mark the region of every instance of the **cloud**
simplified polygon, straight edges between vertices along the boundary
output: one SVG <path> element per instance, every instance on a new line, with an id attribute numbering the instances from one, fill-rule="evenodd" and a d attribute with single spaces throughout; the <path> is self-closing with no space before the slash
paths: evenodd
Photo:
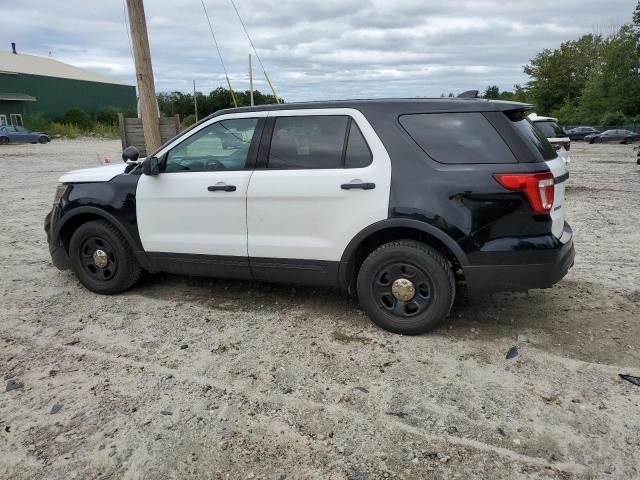
<path id="1" fill-rule="evenodd" d="M 432 2 L 421 0 L 282 0 L 236 0 L 271 79 L 280 95 L 288 101 L 340 98 L 398 96 L 433 96 L 496 84 L 504 90 L 527 80 L 521 69 L 537 52 L 594 30 L 624 23 L 630 19 L 634 6 L 629 0 L 608 0 L 604 19 L 601 2 L 590 0 L 539 0 L 532 2 L 513 0 L 492 0 Z M 19 51 L 54 58 L 135 84 L 134 71 L 122 2 L 29 0 L 11 5 L 11 22 L 4 22 L 1 36 L 8 50 L 11 41 L 17 42 Z M 209 33 L 199 0 L 147 0 L 145 4 L 157 91 L 190 90 L 195 78 L 199 89 L 206 92 L 225 83 L 224 75 Z M 250 47 L 230 2 L 223 0 L 205 0 L 233 86 L 241 91 L 248 88 L 247 59 Z M 256 87 L 266 92 L 268 88 L 256 60 L 254 67 Z"/>

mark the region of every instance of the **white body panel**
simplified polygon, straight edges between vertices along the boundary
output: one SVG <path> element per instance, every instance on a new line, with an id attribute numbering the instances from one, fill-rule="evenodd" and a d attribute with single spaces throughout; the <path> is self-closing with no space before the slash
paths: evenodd
<path id="1" fill-rule="evenodd" d="M 563 181 L 554 185 L 554 201 L 551 212 L 552 224 L 552 232 L 556 237 L 560 239 L 563 233 L 566 214 L 565 203 L 565 186 L 567 182 Z M 568 173 L 568 169 L 564 159 L 560 155 L 556 159 L 545 162 L 556 179 Z"/>
<path id="2" fill-rule="evenodd" d="M 59 183 L 71 183 L 94 182 L 105 182 L 110 180 L 116 176 L 122 174 L 128 164 L 122 163 L 108 165 L 71 171 L 66 173 L 59 178 Z"/>
<path id="3" fill-rule="evenodd" d="M 373 160 L 369 167 L 346 169 L 255 170 L 250 181 L 247 196 L 248 250 L 250 257 L 259 257 L 339 261 L 350 240 L 360 231 L 373 223 L 388 218 L 388 212 L 391 172 L 391 161 L 385 148 L 366 118 L 355 109 L 338 108 L 316 110 L 312 109 L 269 112 L 269 116 L 345 115 L 353 117 L 371 149 Z M 373 190 L 342 190 L 341 185 L 352 181 L 371 182 L 376 184 Z"/>
<path id="4" fill-rule="evenodd" d="M 138 184 L 136 196 L 138 227 L 144 251 L 235 256 L 247 257 L 246 193 L 252 171 L 217 171 L 160 173 L 156 176 L 142 175 Z M 216 117 L 194 129 L 189 136 L 182 136 L 161 150 L 156 156 L 160 157 L 190 136 L 213 123 L 232 118 L 255 118 L 268 116 L 266 112 L 250 112 Z M 207 188 L 221 182 L 236 186 L 236 192 L 215 191 L 211 193 Z"/>

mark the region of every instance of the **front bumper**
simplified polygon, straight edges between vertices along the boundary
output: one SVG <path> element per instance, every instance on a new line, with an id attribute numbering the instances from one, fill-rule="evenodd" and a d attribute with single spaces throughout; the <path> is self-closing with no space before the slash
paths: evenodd
<path id="1" fill-rule="evenodd" d="M 514 238 L 511 243 L 507 242 L 502 245 L 512 247 L 506 250 L 489 252 L 478 252 L 474 254 L 472 264 L 462 267 L 470 295 L 479 295 L 502 291 L 523 291 L 533 289 L 550 288 L 564 278 L 573 265 L 575 253 L 570 225 L 565 223 L 562 237 L 562 242 L 551 235 L 543 239 L 537 237 L 533 239 Z"/>

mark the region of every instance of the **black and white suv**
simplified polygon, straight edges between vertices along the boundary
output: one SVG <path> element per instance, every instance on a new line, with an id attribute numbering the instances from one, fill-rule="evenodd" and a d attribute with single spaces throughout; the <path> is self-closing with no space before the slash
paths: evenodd
<path id="1" fill-rule="evenodd" d="M 54 265 L 61 269 L 72 268 L 81 282 L 92 291 L 108 295 L 134 286 L 143 271 L 188 274 L 336 287 L 347 293 L 357 293 L 360 303 L 377 325 L 394 332 L 416 335 L 440 325 L 452 306 L 457 288 L 465 285 L 470 294 L 549 287 L 559 281 L 573 264 L 574 252 L 571 229 L 565 221 L 564 187 L 568 174 L 564 163 L 538 129 L 525 117 L 530 105 L 474 99 L 406 99 L 287 104 L 219 111 L 176 137 L 141 162 L 130 148 L 125 151 L 127 163 L 70 172 L 61 177 L 54 204 L 44 223 Z"/>

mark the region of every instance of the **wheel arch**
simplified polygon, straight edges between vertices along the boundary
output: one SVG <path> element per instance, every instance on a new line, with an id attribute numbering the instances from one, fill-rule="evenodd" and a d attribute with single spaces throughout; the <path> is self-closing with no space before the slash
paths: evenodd
<path id="1" fill-rule="evenodd" d="M 348 245 L 343 254 L 340 263 L 338 278 L 340 289 L 348 293 L 353 293 L 353 286 L 357 271 L 368 254 L 380 246 L 390 241 L 402 239 L 414 239 L 430 245 L 443 254 L 454 264 L 454 271 L 468 264 L 467 256 L 458 244 L 446 233 L 436 227 L 420 221 L 411 219 L 388 219 L 376 223 L 364 229 L 355 236 Z"/>
<path id="2" fill-rule="evenodd" d="M 62 217 L 60 223 L 56 227 L 56 232 L 54 232 L 54 238 L 58 238 L 68 256 L 69 253 L 69 245 L 71 237 L 78 227 L 85 223 L 96 220 L 105 220 L 115 227 L 124 237 L 129 247 L 136 257 L 141 267 L 145 269 L 149 269 L 149 263 L 145 253 L 140 248 L 131 234 L 121 223 L 115 216 L 99 208 L 87 206 L 74 209 Z"/>

